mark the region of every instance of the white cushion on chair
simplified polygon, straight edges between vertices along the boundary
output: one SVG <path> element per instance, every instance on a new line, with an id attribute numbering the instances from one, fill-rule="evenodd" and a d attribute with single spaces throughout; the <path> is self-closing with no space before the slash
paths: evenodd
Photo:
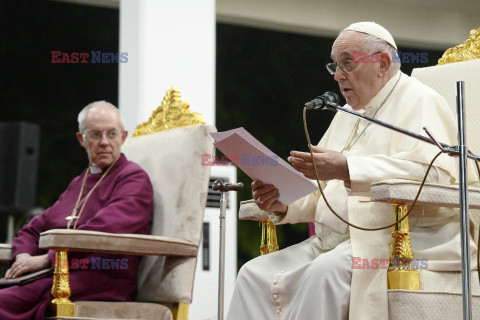
<path id="1" fill-rule="evenodd" d="M 111 302 L 89 301 L 79 301 L 74 303 L 76 310 L 76 317 L 50 317 L 49 320 L 131 320 L 135 320 L 139 319 L 146 320 L 171 320 L 173 319 L 171 310 L 167 307 L 159 304 L 128 302 Z"/>
<path id="2" fill-rule="evenodd" d="M 81 301 L 79 302 L 75 302 L 77 313 L 77 317 L 81 317 L 95 319 L 111 318 L 112 319 L 132 319 L 155 320 L 172 320 L 172 314 L 169 308 L 159 304 L 128 302 L 117 302 L 113 303 L 109 302 L 89 301 Z"/>
<path id="3" fill-rule="evenodd" d="M 462 313 L 462 295 L 457 293 L 430 293 L 419 291 L 392 290 L 388 292 L 389 310 L 389 320 L 403 320 L 407 319 L 412 320 L 439 319 L 461 319 Z M 477 319 L 476 315 L 480 313 L 480 295 L 472 295 L 472 307 L 473 319 Z"/>
<path id="4" fill-rule="evenodd" d="M 240 220 L 248 220 L 261 221 L 265 221 L 269 219 L 268 213 L 267 212 L 260 209 L 256 204 L 252 198 L 251 200 L 243 201 L 240 202 L 239 217 Z"/>
<path id="5" fill-rule="evenodd" d="M 155 255 L 178 256 L 197 257 L 198 245 L 185 240 L 169 237 L 157 236 L 138 234 L 119 234 L 85 230 L 54 229 L 41 233 L 39 248 L 54 249 L 67 249 L 73 251 L 84 252 L 110 253 L 136 255 Z"/>
<path id="6" fill-rule="evenodd" d="M 394 203 L 402 203 L 409 204 L 413 202 L 421 184 L 420 182 L 407 180 L 395 179 L 388 179 L 371 184 L 371 201 Z M 459 190 L 458 186 L 452 185 L 445 185 L 429 183 L 425 183 L 424 187 L 417 201 L 417 205 L 432 205 L 442 207 L 459 207 Z M 480 208 L 480 188 L 469 187 L 468 195 L 470 208 Z"/>
<path id="7" fill-rule="evenodd" d="M 0 244 L 0 263 L 3 263 L 8 262 L 11 257 L 12 253 L 12 249 L 10 244 Z"/>
<path id="8" fill-rule="evenodd" d="M 438 319 L 460 319 L 462 314 L 462 274 L 459 272 L 436 272 L 425 270 L 420 270 L 421 288 L 419 291 L 400 290 L 388 290 L 389 310 L 389 320 L 402 320 L 406 319 L 413 320 Z M 480 289 L 477 271 L 472 271 L 471 276 L 472 303 L 473 315 L 480 313 Z"/>

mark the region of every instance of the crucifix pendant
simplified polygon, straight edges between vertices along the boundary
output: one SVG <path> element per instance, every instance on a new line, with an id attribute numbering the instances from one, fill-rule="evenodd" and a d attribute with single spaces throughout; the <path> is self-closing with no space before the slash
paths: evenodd
<path id="1" fill-rule="evenodd" d="M 65 218 L 68 222 L 67 225 L 67 229 L 69 229 L 73 221 L 73 220 L 78 219 L 78 216 L 72 215 L 74 216 L 69 216 Z"/>
<path id="2" fill-rule="evenodd" d="M 65 218 L 68 222 L 67 225 L 67 229 L 70 228 L 71 224 L 72 224 L 73 220 L 75 220 L 79 218 L 80 217 L 76 216 L 77 211 L 76 209 L 71 213 L 73 214 Z"/>
<path id="3" fill-rule="evenodd" d="M 71 223 L 74 219 L 78 219 L 78 216 L 76 216 L 77 211 L 76 207 L 75 209 L 70 216 L 66 217 L 65 219 Z"/>

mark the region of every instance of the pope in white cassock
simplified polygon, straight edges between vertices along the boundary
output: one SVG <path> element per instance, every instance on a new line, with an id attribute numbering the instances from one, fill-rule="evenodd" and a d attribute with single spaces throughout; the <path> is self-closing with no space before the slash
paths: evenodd
<path id="1" fill-rule="evenodd" d="M 356 319 L 381 320 L 388 319 L 387 281 L 387 269 L 380 266 L 374 269 L 352 268 L 352 258 L 371 259 L 389 259 L 391 228 L 371 232 L 350 228 L 331 213 L 318 191 L 288 206 L 278 201 L 279 194 L 275 186 L 264 184 L 260 181 L 254 181 L 252 188 L 255 201 L 259 208 L 268 212 L 271 220 L 277 224 L 305 222 L 315 222 L 316 235 L 301 243 L 271 254 L 261 256 L 245 264 L 239 272 L 228 315 L 228 320 L 245 319 L 251 320 L 282 319 L 316 320 Z M 374 22 L 359 22 L 351 25 L 341 32 L 332 46 L 331 57 L 333 61 L 327 68 L 339 85 L 340 90 L 347 103 L 345 107 L 416 133 L 424 134 L 422 127 L 427 126 L 441 142 L 456 145 L 456 121 L 445 100 L 431 88 L 401 72 L 399 60 L 391 57 L 398 51 L 394 39 L 386 29 Z M 392 223 L 392 205 L 370 202 L 370 186 L 372 182 L 393 178 L 400 178 L 421 181 L 430 162 L 438 151 L 436 147 L 343 113 L 337 113 L 325 135 L 313 150 L 320 178 L 324 183 L 326 197 L 334 209 L 352 223 L 365 227 L 380 227 Z M 436 271 L 461 271 L 459 215 L 457 209 L 417 207 L 410 216 L 411 243 L 415 259 L 427 259 L 428 269 Z M 443 154 L 436 160 L 426 182 L 453 184 L 457 176 L 455 160 Z M 295 168 L 308 178 L 315 179 L 310 153 L 293 151 L 289 160 Z M 476 245 L 470 241 L 472 257 L 476 254 Z"/>

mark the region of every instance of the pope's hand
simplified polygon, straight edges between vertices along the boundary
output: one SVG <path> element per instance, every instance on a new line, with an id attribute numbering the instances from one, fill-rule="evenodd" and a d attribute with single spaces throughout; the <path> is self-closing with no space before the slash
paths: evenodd
<path id="1" fill-rule="evenodd" d="M 258 207 L 265 211 L 270 212 L 287 213 L 288 206 L 277 200 L 280 195 L 277 188 L 270 184 L 265 184 L 261 181 L 252 181 L 252 191 L 253 197 Z"/>
<path id="2" fill-rule="evenodd" d="M 16 278 L 27 273 L 31 272 L 35 272 L 46 268 L 50 266 L 51 264 L 47 254 L 42 255 L 38 256 L 32 256 L 27 253 L 21 253 L 16 256 L 16 261 L 12 265 L 7 271 L 4 278 L 11 279 Z"/>
<path id="3" fill-rule="evenodd" d="M 336 179 L 349 182 L 350 180 L 348 165 L 346 156 L 339 152 L 316 146 L 312 146 L 312 149 L 316 165 L 320 180 L 326 181 Z M 287 159 L 294 167 L 298 171 L 302 173 L 306 177 L 310 179 L 316 179 L 316 178 L 311 155 L 309 152 L 291 151 L 291 156 Z"/>

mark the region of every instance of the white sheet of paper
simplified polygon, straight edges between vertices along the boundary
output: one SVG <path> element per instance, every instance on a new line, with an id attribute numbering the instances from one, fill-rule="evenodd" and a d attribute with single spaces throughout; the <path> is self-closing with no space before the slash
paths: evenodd
<path id="1" fill-rule="evenodd" d="M 251 178 L 254 180 L 260 180 L 267 184 L 271 184 L 278 188 L 280 194 L 279 201 L 287 205 L 291 204 L 297 200 L 317 190 L 317 185 L 297 171 L 293 167 L 270 150 L 255 138 L 242 127 L 222 132 L 210 133 L 216 142 L 213 144 L 221 151 L 237 166 Z"/>

